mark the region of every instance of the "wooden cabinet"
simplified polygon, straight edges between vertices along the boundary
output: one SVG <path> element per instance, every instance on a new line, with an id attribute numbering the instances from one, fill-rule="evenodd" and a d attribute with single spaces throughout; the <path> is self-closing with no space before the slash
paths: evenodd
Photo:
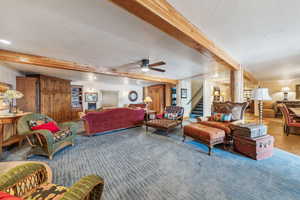
<path id="1" fill-rule="evenodd" d="M 25 95 L 22 99 L 17 100 L 17 104 L 20 109 L 26 112 L 35 112 L 44 114 L 50 117 L 59 122 L 72 120 L 71 103 L 71 85 L 69 80 L 66 80 L 47 76 L 37 75 L 38 76 L 22 77 L 17 77 L 17 89 Z"/>
<path id="2" fill-rule="evenodd" d="M 152 110 L 157 111 L 155 112 L 159 114 L 163 113 L 166 106 L 170 106 L 171 105 L 176 106 L 176 89 L 175 85 L 167 84 L 161 84 L 157 85 L 154 85 L 146 87 L 143 88 L 144 95 L 144 99 L 146 96 L 150 96 L 152 100 L 152 102 L 149 106 L 149 109 Z"/>
<path id="3" fill-rule="evenodd" d="M 144 91 L 145 91 L 144 95 L 147 96 L 151 97 L 152 101 L 153 102 L 149 105 L 149 109 L 152 110 L 156 111 L 156 113 L 160 114 L 164 112 L 165 104 L 165 85 L 163 84 L 159 84 L 161 85 L 155 85 L 146 87 Z"/>

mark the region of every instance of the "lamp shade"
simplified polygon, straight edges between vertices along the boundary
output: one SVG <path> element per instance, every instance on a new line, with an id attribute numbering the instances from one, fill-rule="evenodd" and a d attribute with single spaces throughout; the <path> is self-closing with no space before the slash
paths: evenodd
<path id="1" fill-rule="evenodd" d="M 4 93 L 4 97 L 11 100 L 12 99 L 19 99 L 23 97 L 23 94 L 20 92 L 16 90 L 8 90 Z"/>
<path id="2" fill-rule="evenodd" d="M 288 87 L 283 87 L 282 90 L 282 92 L 289 92 L 290 88 Z"/>
<path id="3" fill-rule="evenodd" d="M 151 103 L 152 101 L 151 97 L 147 96 L 146 98 L 145 96 L 144 102 L 147 103 Z"/>
<path id="4" fill-rule="evenodd" d="M 272 99 L 269 95 L 269 93 L 268 88 L 256 88 L 258 89 L 254 89 L 252 93 L 252 99 L 255 100 L 259 100 L 263 101 L 272 100 Z"/>

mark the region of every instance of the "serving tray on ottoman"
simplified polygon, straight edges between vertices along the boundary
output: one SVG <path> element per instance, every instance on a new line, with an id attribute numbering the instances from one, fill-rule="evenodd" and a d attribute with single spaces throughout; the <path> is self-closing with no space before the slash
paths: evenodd
<path id="1" fill-rule="evenodd" d="M 234 149 L 238 152 L 251 158 L 257 160 L 262 160 L 271 157 L 273 154 L 273 149 L 274 137 L 269 135 L 267 135 L 260 137 L 254 138 L 244 137 L 239 135 L 235 135 L 233 136 L 234 140 Z"/>
<path id="2" fill-rule="evenodd" d="M 248 123 L 244 124 L 230 125 L 231 130 L 233 135 L 238 135 L 246 137 L 253 138 L 259 137 L 267 135 L 267 126 L 266 126 L 262 124 L 251 123 Z"/>

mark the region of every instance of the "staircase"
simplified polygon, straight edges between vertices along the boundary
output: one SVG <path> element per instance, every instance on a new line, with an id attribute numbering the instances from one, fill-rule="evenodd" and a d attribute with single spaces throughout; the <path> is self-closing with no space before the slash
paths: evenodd
<path id="1" fill-rule="evenodd" d="M 192 111 L 190 115 L 191 119 L 192 118 L 202 117 L 203 115 L 203 98 L 201 98 Z"/>

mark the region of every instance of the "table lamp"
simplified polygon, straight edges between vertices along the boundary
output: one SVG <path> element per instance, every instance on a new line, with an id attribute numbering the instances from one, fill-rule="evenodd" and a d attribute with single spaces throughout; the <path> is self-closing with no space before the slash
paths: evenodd
<path id="1" fill-rule="evenodd" d="M 23 97 L 24 95 L 20 92 L 16 90 L 8 90 L 4 93 L 4 97 L 9 100 L 9 112 L 12 113 L 13 113 L 13 105 L 14 99 L 19 99 Z"/>
<path id="2" fill-rule="evenodd" d="M 272 99 L 269 95 L 268 88 L 256 88 L 258 89 L 254 89 L 252 93 L 252 99 L 254 100 L 258 100 L 259 102 L 259 123 L 262 124 L 263 124 L 263 101 L 272 100 Z"/>
<path id="3" fill-rule="evenodd" d="M 147 96 L 146 98 L 145 96 L 144 102 L 146 105 L 147 110 L 148 109 L 148 105 L 153 102 L 152 101 L 151 97 Z"/>
<path id="4" fill-rule="evenodd" d="M 283 101 L 288 101 L 288 93 L 290 89 L 289 87 L 284 87 L 283 86 L 282 91 L 284 95 L 284 97 Z"/>

